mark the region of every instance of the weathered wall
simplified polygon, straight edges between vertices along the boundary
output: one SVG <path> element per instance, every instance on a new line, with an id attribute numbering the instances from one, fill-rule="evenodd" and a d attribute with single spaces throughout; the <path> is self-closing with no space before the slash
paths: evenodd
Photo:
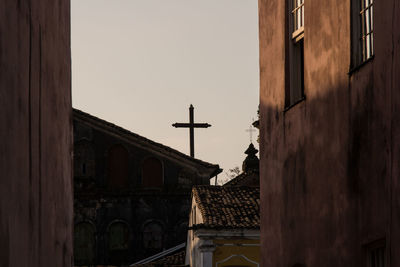
<path id="1" fill-rule="evenodd" d="M 365 266 L 365 245 L 380 238 L 385 238 L 388 266 L 400 266 L 399 226 L 400 222 L 399 186 L 400 128 L 398 111 L 400 107 L 400 29 L 395 25 L 400 25 L 400 3 L 395 0 L 374 2 L 374 16 L 375 58 L 350 75 L 350 0 L 331 1 L 305 0 L 304 70 L 306 99 L 284 113 L 284 92 L 287 85 L 286 14 L 285 0 L 259 0 L 260 44 L 260 134 L 260 164 L 262 243 L 261 253 L 263 266 L 292 266 L 297 263 L 304 264 L 309 267 L 318 266 Z"/>
<path id="2" fill-rule="evenodd" d="M 80 266 L 107 264 L 117 265 L 122 264 L 131 264 L 165 250 L 185 242 L 186 238 L 188 222 L 188 215 L 190 211 L 190 192 L 193 184 L 206 184 L 200 175 L 192 171 L 187 163 L 174 161 L 173 157 L 168 153 L 158 155 L 150 147 L 141 147 L 136 143 L 107 130 L 105 126 L 97 128 L 76 116 L 73 121 L 75 149 L 74 156 L 78 156 L 82 144 L 93 149 L 93 153 L 80 153 L 78 157 L 74 159 L 75 174 L 74 179 L 74 217 L 75 227 L 82 223 L 90 223 L 95 233 L 95 240 L 92 247 L 87 245 L 81 247 L 91 247 L 94 257 L 89 261 L 89 252 L 81 259 L 75 253 L 75 265 Z M 111 158 L 110 149 L 117 145 L 122 147 L 126 152 L 126 161 L 129 166 L 121 187 L 114 188 L 110 183 L 115 177 L 109 167 Z M 127 225 L 128 233 L 127 247 L 118 255 L 114 256 L 109 244 L 109 226 L 117 220 Z M 143 172 L 144 161 L 157 157 L 162 167 L 161 184 L 148 183 L 144 179 L 155 180 L 156 172 L 145 176 Z M 85 164 L 86 177 L 79 170 L 80 166 L 88 162 L 87 156 L 93 157 L 94 165 L 93 172 L 88 169 L 89 164 Z M 162 232 L 156 234 L 149 230 L 152 223 L 160 226 Z M 149 239 L 153 238 L 153 235 L 159 237 L 159 241 L 149 245 Z M 75 236 L 82 239 L 87 238 L 88 234 L 79 233 Z M 78 249 L 77 242 L 74 249 Z"/>
<path id="3" fill-rule="evenodd" d="M 73 204 L 71 158 L 72 143 L 70 77 L 70 4 L 68 0 L 53 1 L 47 0 L 30 1 L 26 0 L 0 0 L 0 162 L 0 267 L 47 266 L 72 266 L 72 234 Z"/>

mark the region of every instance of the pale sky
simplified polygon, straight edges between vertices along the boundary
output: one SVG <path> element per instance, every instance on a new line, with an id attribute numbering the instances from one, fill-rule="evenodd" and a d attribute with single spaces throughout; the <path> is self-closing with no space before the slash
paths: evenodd
<path id="1" fill-rule="evenodd" d="M 240 167 L 245 157 L 244 153 L 250 142 L 247 130 L 253 119 L 257 120 L 257 111 L 259 100 L 258 21 L 257 0 L 71 0 L 72 68 L 72 98 L 74 107 L 111 122 L 152 140 L 189 154 L 189 130 L 173 128 L 171 124 L 178 122 L 189 122 L 188 108 L 191 103 L 195 108 L 194 121 L 211 123 L 212 128 L 202 129 L 195 129 L 195 157 L 208 162 L 220 165 L 225 171 L 218 176 L 219 181 L 226 178 L 225 172 L 236 166 Z M 258 147 L 256 140 L 258 131 L 253 134 L 253 143 Z"/>

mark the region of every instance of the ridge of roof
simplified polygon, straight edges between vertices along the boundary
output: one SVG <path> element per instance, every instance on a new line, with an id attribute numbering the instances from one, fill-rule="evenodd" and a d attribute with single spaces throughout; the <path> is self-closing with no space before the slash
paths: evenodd
<path id="1" fill-rule="evenodd" d="M 243 186 L 234 186 L 226 187 L 222 186 L 200 185 L 195 185 L 192 190 L 192 194 L 200 211 L 203 218 L 203 224 L 194 225 L 193 228 L 236 229 L 259 229 L 260 225 L 260 192 L 259 187 Z"/>
<path id="2" fill-rule="evenodd" d="M 241 182 L 245 182 L 247 180 L 245 179 L 255 178 L 259 177 L 259 171 L 253 170 L 251 170 L 247 172 L 243 172 L 237 176 L 230 180 L 221 186 L 238 186 Z M 252 185 L 247 185 L 250 186 Z"/>
<path id="3" fill-rule="evenodd" d="M 73 107 L 73 118 L 77 117 L 88 122 L 87 120 L 90 120 L 89 123 L 99 124 L 108 128 L 117 134 L 121 136 L 128 136 L 129 138 L 133 138 L 140 142 L 144 145 L 152 146 L 159 149 L 160 154 L 164 152 L 170 153 L 182 158 L 195 164 L 198 164 L 204 167 L 209 168 L 214 168 L 215 170 L 210 177 L 211 178 L 218 174 L 222 172 L 222 170 L 218 164 L 212 164 L 189 156 L 177 150 L 165 145 L 156 142 L 137 134 L 130 131 L 117 125 L 80 110 Z"/>

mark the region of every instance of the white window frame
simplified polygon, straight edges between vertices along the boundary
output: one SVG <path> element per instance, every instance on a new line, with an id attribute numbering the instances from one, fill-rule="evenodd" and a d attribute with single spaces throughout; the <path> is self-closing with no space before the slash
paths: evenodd
<path id="1" fill-rule="evenodd" d="M 285 110 L 289 109 L 293 106 L 305 99 L 304 70 L 304 6 L 305 0 L 287 0 L 288 24 L 289 41 L 288 48 L 289 67 L 288 78 L 289 86 L 285 88 Z"/>
<path id="2" fill-rule="evenodd" d="M 360 0 L 360 10 L 359 14 L 360 18 L 360 27 L 361 27 L 360 31 L 361 35 L 360 37 L 360 41 L 362 56 L 362 62 L 366 61 L 374 55 L 373 32 L 373 0 Z"/>
<path id="3" fill-rule="evenodd" d="M 365 63 L 374 57 L 374 20 L 373 16 L 374 2 L 373 0 L 351 0 L 351 18 L 352 22 L 351 39 L 351 58 L 350 73 L 357 69 Z"/>
<path id="4" fill-rule="evenodd" d="M 292 39 L 296 42 L 303 38 L 304 34 L 304 1 L 306 0 L 292 0 L 292 8 L 291 12 L 292 16 Z"/>

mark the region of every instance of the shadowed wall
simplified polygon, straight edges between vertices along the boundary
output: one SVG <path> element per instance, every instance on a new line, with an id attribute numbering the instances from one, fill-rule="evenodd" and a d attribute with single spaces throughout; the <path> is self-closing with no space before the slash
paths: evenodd
<path id="1" fill-rule="evenodd" d="M 72 266 L 72 233 L 73 205 L 71 157 L 72 145 L 70 75 L 70 4 L 68 0 L 53 1 L 1 0 L 0 5 L 0 168 L 0 267 L 49 266 Z"/>
<path id="2" fill-rule="evenodd" d="M 330 1 L 305 0 L 304 52 L 304 70 L 305 100 L 285 111 L 285 89 L 288 85 L 288 35 L 286 17 L 288 13 L 284 0 L 259 0 L 260 42 L 260 135 L 260 176 L 261 192 L 262 266 L 282 267 L 304 265 L 308 267 L 325 266 L 367 266 L 367 247 L 376 241 L 383 240 L 386 251 L 386 266 L 400 266 L 400 226 L 399 176 L 400 128 L 398 111 L 400 107 L 400 31 L 396 25 L 400 25 L 400 4 L 395 0 L 374 2 L 374 36 L 375 54 L 374 58 L 349 75 L 351 50 L 350 0 Z"/>

